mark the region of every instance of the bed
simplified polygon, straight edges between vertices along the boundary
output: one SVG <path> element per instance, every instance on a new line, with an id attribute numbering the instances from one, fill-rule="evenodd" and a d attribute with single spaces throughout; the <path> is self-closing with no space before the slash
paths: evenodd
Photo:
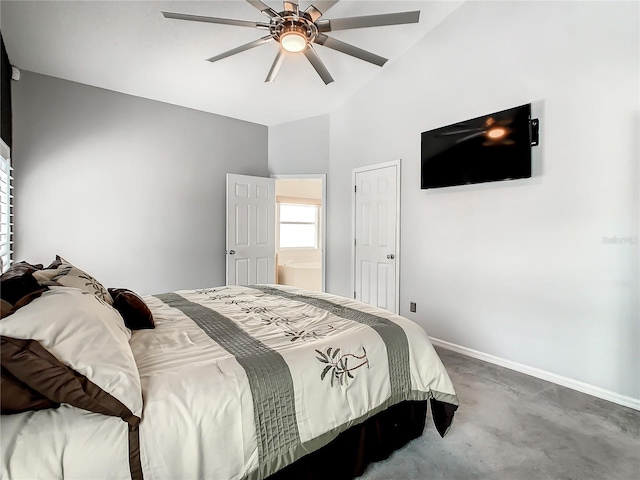
<path id="1" fill-rule="evenodd" d="M 3 364 L 3 414 L 5 409 L 5 375 L 15 375 L 51 406 L 1 415 L 2 478 L 197 478 L 254 480 L 296 478 L 352 478 L 362 473 L 368 461 L 382 458 L 422 432 L 428 401 L 436 428 L 443 437 L 450 427 L 458 402 L 452 383 L 423 329 L 407 319 L 339 296 L 276 285 L 228 286 L 180 291 L 140 297 L 129 291 L 105 289 L 96 280 L 59 257 L 50 267 L 33 266 L 38 288 L 19 308 L 2 308 L 11 312 L 0 321 Z M 24 371 L 23 358 L 27 353 L 37 360 L 28 366 L 49 362 L 38 374 Z M 148 309 L 140 318 L 132 305 Z M 67 379 L 51 387 L 52 379 Z"/>

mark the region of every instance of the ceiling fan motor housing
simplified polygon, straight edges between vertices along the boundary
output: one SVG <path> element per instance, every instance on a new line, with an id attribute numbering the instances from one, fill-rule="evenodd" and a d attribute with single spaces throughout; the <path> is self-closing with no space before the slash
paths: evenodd
<path id="1" fill-rule="evenodd" d="M 312 43 L 315 39 L 318 33 L 318 29 L 311 19 L 304 16 L 296 15 L 291 12 L 283 11 L 280 18 L 276 17 L 271 19 L 270 33 L 272 34 L 275 40 L 282 44 L 282 39 L 288 35 L 295 34 L 299 36 L 303 36 L 306 40 L 306 44 Z"/>

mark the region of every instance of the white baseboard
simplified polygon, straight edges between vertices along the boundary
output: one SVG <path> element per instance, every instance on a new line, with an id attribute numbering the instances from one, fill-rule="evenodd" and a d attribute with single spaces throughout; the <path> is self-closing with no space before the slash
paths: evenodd
<path id="1" fill-rule="evenodd" d="M 432 344 L 474 358 L 494 364 L 529 375 L 603 399 L 627 407 L 640 411 L 640 399 L 622 395 L 602 388 L 536 368 L 505 359 L 455 344 L 435 338 L 430 337 Z"/>

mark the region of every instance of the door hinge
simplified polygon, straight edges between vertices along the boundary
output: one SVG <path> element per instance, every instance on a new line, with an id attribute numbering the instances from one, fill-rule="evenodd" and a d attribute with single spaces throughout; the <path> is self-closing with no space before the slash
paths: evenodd
<path id="1" fill-rule="evenodd" d="M 357 192 L 357 187 L 358 186 L 354 185 L 354 193 Z"/>
<path id="2" fill-rule="evenodd" d="M 356 240 L 354 237 L 354 246 L 356 246 Z"/>
<path id="3" fill-rule="evenodd" d="M 354 290 L 353 298 L 356 299 L 356 293 Z"/>

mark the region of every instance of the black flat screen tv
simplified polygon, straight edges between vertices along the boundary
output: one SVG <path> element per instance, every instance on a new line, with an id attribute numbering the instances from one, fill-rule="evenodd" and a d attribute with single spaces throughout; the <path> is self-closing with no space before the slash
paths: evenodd
<path id="1" fill-rule="evenodd" d="M 517 179 L 531 177 L 531 147 L 532 143 L 531 124 L 531 103 L 484 116 L 421 133 L 421 188 L 425 189 Z"/>

